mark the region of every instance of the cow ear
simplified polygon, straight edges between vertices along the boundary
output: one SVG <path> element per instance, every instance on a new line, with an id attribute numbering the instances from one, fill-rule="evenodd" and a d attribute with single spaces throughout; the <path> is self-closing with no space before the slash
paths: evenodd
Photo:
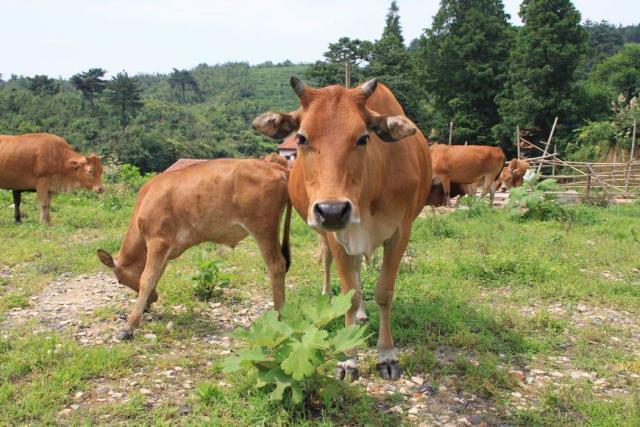
<path id="1" fill-rule="evenodd" d="M 115 263 L 111 255 L 107 252 L 101 249 L 98 249 L 97 254 L 101 262 L 106 266 L 110 268 L 115 268 Z"/>
<path id="2" fill-rule="evenodd" d="M 269 137 L 276 139 L 280 139 L 284 138 L 299 128 L 299 116 L 296 112 L 290 113 L 268 112 L 262 114 L 253 120 L 252 125 L 253 129 Z"/>
<path id="3" fill-rule="evenodd" d="M 414 123 L 405 116 L 384 116 L 373 112 L 369 112 L 369 116 L 368 129 L 373 132 L 386 142 L 394 142 L 404 138 L 416 134 L 417 128 Z"/>

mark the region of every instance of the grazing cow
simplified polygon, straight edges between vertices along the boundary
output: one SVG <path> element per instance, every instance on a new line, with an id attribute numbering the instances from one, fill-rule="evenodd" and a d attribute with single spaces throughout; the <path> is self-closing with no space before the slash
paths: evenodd
<path id="1" fill-rule="evenodd" d="M 466 146 L 456 145 L 450 146 L 442 144 L 433 144 L 431 148 L 434 178 L 442 182 L 447 207 L 449 205 L 451 194 L 451 182 L 465 185 L 472 184 L 484 178 L 482 197 L 490 192 L 490 199 L 493 203 L 495 192 L 495 181 L 500 174 L 505 162 L 504 154 L 501 148 L 488 146 L 476 146 L 470 145 Z"/>
<path id="2" fill-rule="evenodd" d="M 99 250 L 98 256 L 102 263 L 111 268 L 120 282 L 139 294 L 125 326 L 117 337 L 122 340 L 132 338 L 134 329 L 138 326 L 143 311 L 147 304 L 157 301 L 156 286 L 169 260 L 177 258 L 187 249 L 206 241 L 227 245 L 233 247 L 250 234 L 255 238 L 268 270 L 271 283 L 275 308 L 279 309 L 284 301 L 284 285 L 285 273 L 290 263 L 288 238 L 291 206 L 288 202 L 287 185 L 288 170 L 276 163 L 255 159 L 220 159 L 207 161 L 170 172 L 159 174 L 143 186 L 138 195 L 133 215 L 119 253 L 114 259 L 107 251 Z M 286 204 L 287 206 L 282 246 L 278 243 L 279 223 Z"/>
<path id="3" fill-rule="evenodd" d="M 382 245 L 384 249 L 382 271 L 377 283 L 375 294 L 380 313 L 380 326 L 377 346 L 379 355 L 378 372 L 385 379 L 398 379 L 401 373 L 392 338 L 390 316 L 395 282 L 401 259 L 408 244 L 412 223 L 424 206 L 431 183 L 432 174 L 429 150 L 424 137 L 404 114 L 403 110 L 389 89 L 373 80 L 353 89 L 335 86 L 316 89 L 305 86 L 297 77 L 291 77 L 291 84 L 300 100 L 300 108 L 290 113 L 265 113 L 254 119 L 253 128 L 270 137 L 280 139 L 296 131 L 297 155 L 290 174 L 289 192 L 292 203 L 306 223 L 326 238 L 340 278 L 343 293 L 355 290 L 351 307 L 345 316 L 346 326 L 354 324 L 361 300 L 359 273 L 362 256 Z M 336 374 L 340 378 L 354 379 L 357 375 L 357 355 L 354 349 L 349 360 L 339 363 Z"/>
<path id="4" fill-rule="evenodd" d="M 432 184 L 427 201 L 425 205 L 434 207 L 445 206 L 446 204 L 445 194 L 443 184 L 436 179 L 432 180 Z M 452 182 L 450 185 L 450 192 L 449 197 L 453 198 L 454 197 L 459 196 L 461 197 L 467 194 L 475 194 L 475 192 L 469 192 L 469 187 L 472 187 L 474 185 L 461 185 L 457 183 Z"/>
<path id="5" fill-rule="evenodd" d="M 16 224 L 21 222 L 20 204 L 21 200 L 21 193 L 25 191 L 36 191 L 40 209 L 40 222 L 51 223 L 49 208 L 52 195 L 59 192 L 69 192 L 81 187 L 101 193 L 105 190 L 101 181 L 103 168 L 98 157 L 94 155 L 83 156 L 73 150 L 63 138 L 55 135 L 45 133 L 15 135 L 0 135 L 0 189 L 13 190 L 15 217 Z"/>
<path id="6" fill-rule="evenodd" d="M 503 169 L 498 180 L 497 187 L 505 187 L 509 189 L 523 185 L 523 179 L 526 172 L 530 167 L 529 163 L 523 160 L 516 159 L 512 159 Z"/>

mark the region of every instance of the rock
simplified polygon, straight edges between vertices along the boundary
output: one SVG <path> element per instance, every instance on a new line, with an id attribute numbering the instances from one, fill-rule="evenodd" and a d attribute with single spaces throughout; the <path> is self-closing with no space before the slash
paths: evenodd
<path id="1" fill-rule="evenodd" d="M 188 415 L 191 411 L 191 407 L 188 405 L 181 405 L 178 409 L 178 415 L 183 416 Z"/>
<path id="2" fill-rule="evenodd" d="M 459 425 L 470 426 L 473 424 L 465 417 L 458 419 L 457 422 Z"/>
<path id="3" fill-rule="evenodd" d="M 64 416 L 68 415 L 72 410 L 68 408 L 65 408 L 58 412 L 59 415 Z"/>
<path id="4" fill-rule="evenodd" d="M 522 394 L 518 392 L 512 392 L 511 395 L 515 398 L 522 398 Z"/>
<path id="5" fill-rule="evenodd" d="M 174 323 L 171 321 L 169 321 L 166 326 L 166 329 L 169 331 L 173 330 L 174 326 Z"/>
<path id="6" fill-rule="evenodd" d="M 412 415 L 414 415 L 418 414 L 419 410 L 417 407 L 414 407 L 410 408 L 407 412 Z"/>
<path id="7" fill-rule="evenodd" d="M 550 375 L 556 378 L 563 378 L 564 376 L 565 375 L 557 371 L 552 371 L 551 373 L 550 371 Z"/>
<path id="8" fill-rule="evenodd" d="M 525 376 L 523 372 L 516 370 L 510 370 L 509 372 L 509 376 L 515 380 L 522 383 L 525 379 Z"/>
<path id="9" fill-rule="evenodd" d="M 73 404 L 69 406 L 71 407 L 70 408 L 75 411 L 76 409 L 77 411 L 80 407 L 81 406 L 77 404 Z"/>
<path id="10" fill-rule="evenodd" d="M 79 399 L 85 394 L 81 391 L 78 391 L 80 392 L 75 393 L 74 397 L 75 399 Z"/>
<path id="11" fill-rule="evenodd" d="M 387 412 L 392 413 L 402 414 L 403 412 L 403 408 L 398 405 L 396 405 L 388 410 Z"/>
<path id="12" fill-rule="evenodd" d="M 149 395 L 152 394 L 152 391 L 148 389 L 144 388 L 142 388 L 139 390 L 141 394 L 145 395 Z"/>
<path id="13" fill-rule="evenodd" d="M 468 418 L 472 425 L 479 425 L 482 421 L 481 417 L 478 415 L 474 414 L 469 417 Z"/>
<path id="14" fill-rule="evenodd" d="M 422 377 L 418 376 L 412 376 L 411 379 L 412 382 L 418 385 L 422 385 L 424 383 L 424 379 Z"/>
<path id="15" fill-rule="evenodd" d="M 144 338 L 148 340 L 156 340 L 157 338 L 157 336 L 156 335 L 152 333 L 149 333 L 144 335 Z"/>

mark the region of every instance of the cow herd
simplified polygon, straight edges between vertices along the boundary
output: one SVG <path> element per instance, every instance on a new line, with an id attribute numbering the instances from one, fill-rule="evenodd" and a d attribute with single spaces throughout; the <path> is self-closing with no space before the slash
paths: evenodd
<path id="1" fill-rule="evenodd" d="M 346 326 L 366 318 L 360 285 L 361 260 L 381 245 L 384 251 L 381 272 L 375 288 L 375 299 L 379 309 L 378 371 L 382 378 L 395 380 L 401 375 L 391 330 L 391 310 L 396 278 L 402 257 L 407 247 L 413 222 L 425 205 L 449 205 L 451 196 L 475 193 L 477 186 L 482 185 L 482 195 L 489 193 L 492 201 L 497 187 L 521 185 L 528 163 L 515 159 L 506 164 L 503 151 L 496 147 L 429 145 L 420 130 L 408 119 L 391 91 L 374 79 L 354 88 L 331 86 L 319 89 L 309 87 L 294 76 L 290 82 L 299 99 L 299 108 L 288 113 L 268 112 L 257 117 L 252 124 L 254 130 L 278 140 L 294 133 L 298 147 L 296 160 L 291 164 L 277 155 L 262 159 L 218 159 L 159 174 L 144 185 L 138 194 L 133 214 L 119 252 L 114 256 L 103 250 L 98 251 L 99 261 L 113 270 L 119 282 L 137 292 L 137 300 L 118 339 L 131 339 L 145 309 L 157 300 L 156 286 L 169 260 L 179 257 L 186 249 L 206 241 L 233 246 L 249 235 L 254 238 L 267 267 L 276 310 L 283 305 L 285 275 L 290 263 L 289 228 L 292 207 L 318 233 L 324 262 L 324 293 L 330 292 L 330 265 L 335 262 L 343 293 L 354 289 L 352 306 L 345 316 Z M 64 139 L 50 134 L 30 134 L 18 136 L 0 136 L 0 189 L 13 190 L 16 223 L 21 221 L 20 194 L 24 191 L 36 191 L 42 222 L 50 223 L 49 207 L 52 194 L 82 188 L 102 192 L 102 167 L 97 156 L 82 156 L 71 149 Z M 354 348 L 348 360 L 338 363 L 336 374 L 341 379 L 353 380 L 358 374 L 358 355 Z M 278 241 L 282 213 L 286 211 L 282 241 Z"/>

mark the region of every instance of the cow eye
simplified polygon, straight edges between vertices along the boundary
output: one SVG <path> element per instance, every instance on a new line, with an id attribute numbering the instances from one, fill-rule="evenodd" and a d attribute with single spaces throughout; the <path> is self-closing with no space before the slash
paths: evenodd
<path id="1" fill-rule="evenodd" d="M 365 145 L 367 144 L 369 139 L 369 135 L 367 134 L 362 136 L 357 140 L 357 141 L 356 145 L 361 146 L 361 145 Z"/>
<path id="2" fill-rule="evenodd" d="M 303 135 L 299 133 L 296 136 L 296 143 L 299 145 L 306 145 L 307 143 L 307 138 Z"/>

